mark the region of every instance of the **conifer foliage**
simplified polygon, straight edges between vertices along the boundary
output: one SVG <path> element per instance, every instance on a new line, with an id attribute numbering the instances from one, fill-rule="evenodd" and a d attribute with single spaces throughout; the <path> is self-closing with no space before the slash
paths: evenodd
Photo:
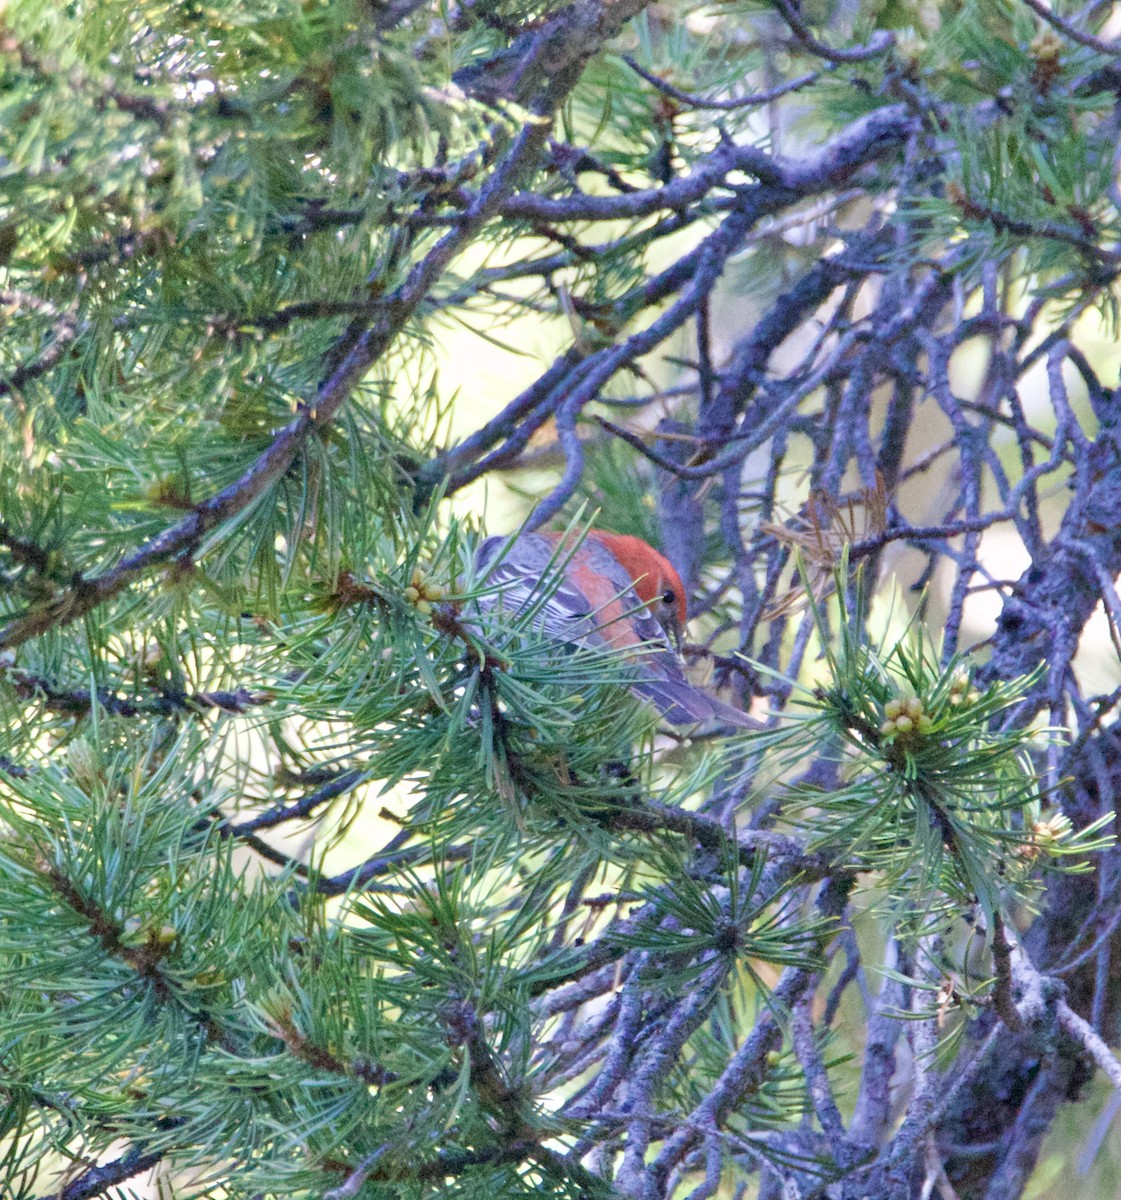
<path id="1" fill-rule="evenodd" d="M 1018 1197 L 1042 1162 L 1080 1152 L 1099 1195 L 1116 1195 L 1109 1144 L 1044 1142 L 1076 1102 L 1095 1115 L 1094 1076 L 1121 1091 L 1117 852 L 1121 614 L 1121 428 L 1116 391 L 1121 29 L 1108 3 L 1031 0 L 546 0 L 9 1 L 0 24 L 0 1194 L 13 1200 L 499 1197 Z M 615 653 L 542 637 L 534 612 L 492 603 L 474 548 L 517 508 L 532 529 L 598 526 L 642 536 L 669 555 L 692 594 L 687 666 L 697 682 L 757 716 L 762 729 L 666 730 L 626 687 L 631 667 Z M 560 583 L 561 561 L 537 582 L 541 603 Z"/>

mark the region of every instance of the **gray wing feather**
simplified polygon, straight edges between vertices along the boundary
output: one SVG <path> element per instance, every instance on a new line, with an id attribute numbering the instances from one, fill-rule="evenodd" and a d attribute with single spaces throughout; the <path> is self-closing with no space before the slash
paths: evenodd
<path id="1" fill-rule="evenodd" d="M 485 591 L 478 599 L 478 607 L 484 612 L 499 607 L 512 614 L 522 614 L 529 608 L 528 627 L 562 644 L 594 639 L 596 625 L 588 599 L 570 580 L 561 577 L 565 555 L 550 541 L 536 535 L 523 535 L 511 544 L 508 538 L 490 537 L 483 542 L 476 557 L 476 567 Z"/>

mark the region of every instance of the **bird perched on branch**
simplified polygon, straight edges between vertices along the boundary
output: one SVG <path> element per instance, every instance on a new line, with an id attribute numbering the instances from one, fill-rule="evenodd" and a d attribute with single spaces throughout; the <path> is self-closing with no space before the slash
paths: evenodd
<path id="1" fill-rule="evenodd" d="M 724 725 L 758 728 L 758 722 L 688 682 L 675 649 L 681 644 L 687 611 L 684 587 L 676 570 L 662 554 L 638 537 L 591 529 L 582 540 L 572 533 L 531 533 L 508 539 L 496 536 L 483 541 L 476 560 L 479 573 L 494 592 L 482 601 L 487 609 L 500 605 L 515 612 L 530 604 L 541 604 L 533 622 L 549 638 L 561 643 L 615 650 L 634 664 L 632 691 L 650 703 L 673 725 Z M 561 577 L 558 588 L 540 587 L 554 572 Z"/>

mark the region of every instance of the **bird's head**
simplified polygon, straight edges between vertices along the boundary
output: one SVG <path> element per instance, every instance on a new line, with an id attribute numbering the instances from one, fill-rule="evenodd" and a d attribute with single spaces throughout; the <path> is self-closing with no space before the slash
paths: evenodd
<path id="1" fill-rule="evenodd" d="M 633 579 L 635 593 L 658 621 L 676 647 L 681 647 L 687 615 L 686 593 L 679 574 L 667 558 L 640 538 L 630 535 L 596 532 L 595 534 Z"/>

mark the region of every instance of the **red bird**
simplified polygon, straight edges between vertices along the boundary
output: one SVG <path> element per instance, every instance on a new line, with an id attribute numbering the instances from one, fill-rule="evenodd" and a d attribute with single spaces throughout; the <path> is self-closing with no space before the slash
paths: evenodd
<path id="1" fill-rule="evenodd" d="M 754 720 L 689 683 L 673 647 L 680 645 L 686 619 L 685 589 L 676 570 L 664 556 L 638 537 L 592 530 L 579 542 L 576 536 L 559 533 L 522 534 L 512 542 L 502 536 L 485 539 L 476 557 L 479 574 L 497 594 L 482 601 L 487 608 L 500 604 L 515 611 L 529 604 L 541 604 L 533 622 L 546 636 L 557 641 L 626 652 L 632 649 L 636 677 L 630 688 L 650 703 L 673 725 L 722 724 L 759 728 Z M 540 589 L 541 580 L 560 572 L 560 586 L 542 602 Z"/>

